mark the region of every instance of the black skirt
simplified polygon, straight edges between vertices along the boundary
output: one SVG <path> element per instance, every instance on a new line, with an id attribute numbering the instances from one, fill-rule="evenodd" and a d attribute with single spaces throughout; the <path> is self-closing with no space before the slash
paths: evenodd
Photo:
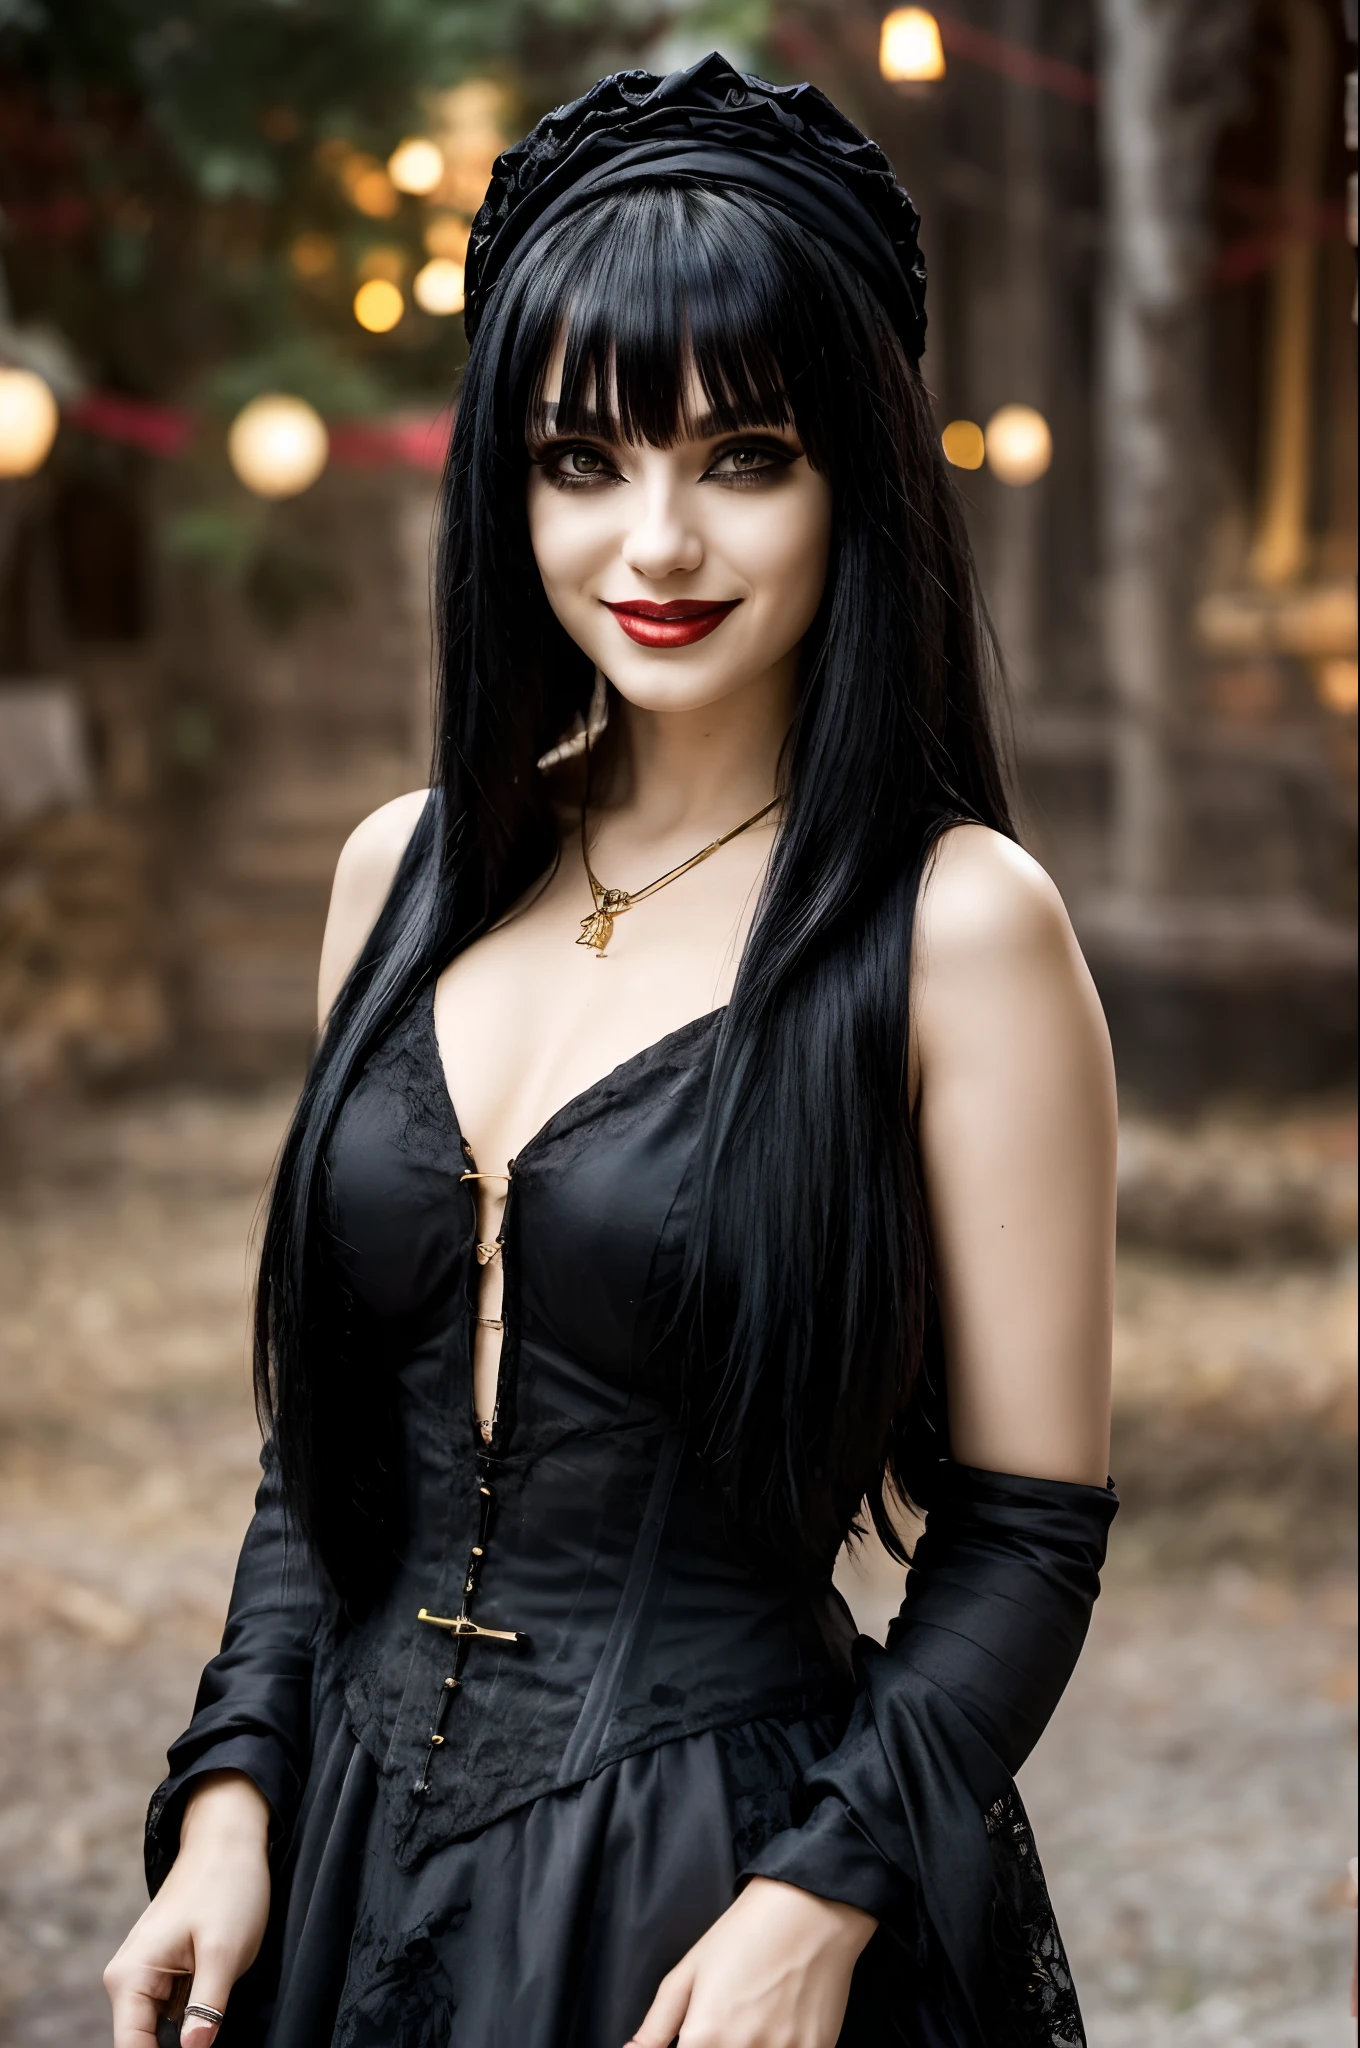
<path id="1" fill-rule="evenodd" d="M 289 1906 L 274 1942 L 233 1994 L 220 2048 L 528 2048 L 623 2048 L 645 2016 L 661 1980 L 732 1902 L 741 1867 L 773 1836 L 794 1823 L 801 1774 L 835 1745 L 832 1721 L 756 1721 L 667 1743 L 612 1765 L 582 1785 L 547 1795 L 468 1838 L 439 1848 L 409 1872 L 397 1866 L 382 1775 L 337 1712 L 330 1727 L 317 1730 L 316 1763 L 285 1870 Z M 929 2048 L 934 2035 L 872 1997 L 876 1938 L 857 1972 L 855 2008 L 842 2039 L 847 2048 L 902 2042 Z"/>

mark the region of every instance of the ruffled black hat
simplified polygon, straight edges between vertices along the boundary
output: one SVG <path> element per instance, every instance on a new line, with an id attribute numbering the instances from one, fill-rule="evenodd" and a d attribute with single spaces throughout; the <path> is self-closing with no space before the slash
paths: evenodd
<path id="1" fill-rule="evenodd" d="M 515 257 L 587 198 L 644 179 L 688 180 L 711 187 L 736 187 L 757 193 L 831 245 L 870 285 L 890 315 L 911 361 L 919 360 L 925 338 L 925 268 L 918 244 L 919 217 L 882 150 L 858 130 L 819 90 L 807 83 L 781 87 L 737 71 L 716 51 L 686 70 L 661 77 L 639 70 L 606 76 L 581 98 L 546 115 L 527 136 L 497 159 L 485 201 L 472 225 L 466 264 L 465 328 L 471 340 L 499 281 Z"/>

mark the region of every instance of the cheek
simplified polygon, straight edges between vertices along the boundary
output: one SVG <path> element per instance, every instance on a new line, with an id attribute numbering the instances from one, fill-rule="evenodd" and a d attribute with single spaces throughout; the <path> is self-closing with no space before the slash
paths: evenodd
<path id="1" fill-rule="evenodd" d="M 554 607 L 571 604 L 574 595 L 579 596 L 581 584 L 596 565 L 607 546 L 598 512 L 593 519 L 584 503 L 585 493 L 570 497 L 533 476 L 527 491 L 527 511 L 531 548 L 547 594 Z"/>
<path id="2" fill-rule="evenodd" d="M 825 585 L 831 528 L 830 490 L 814 475 L 791 490 L 772 493 L 766 501 L 750 508 L 751 515 L 731 537 L 731 558 L 740 565 L 758 598 L 764 598 L 782 617 L 796 623 L 800 635 L 815 614 Z"/>

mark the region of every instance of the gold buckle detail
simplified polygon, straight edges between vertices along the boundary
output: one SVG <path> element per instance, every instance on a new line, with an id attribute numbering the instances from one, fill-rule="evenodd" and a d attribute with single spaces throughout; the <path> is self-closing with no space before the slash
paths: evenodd
<path id="1" fill-rule="evenodd" d="M 421 1622 L 447 1630 L 453 1637 L 461 1639 L 486 1639 L 514 1643 L 518 1643 L 524 1639 L 520 1632 L 491 1629 L 480 1626 L 464 1614 L 451 1618 L 436 1617 L 423 1607 L 416 1618 Z"/>

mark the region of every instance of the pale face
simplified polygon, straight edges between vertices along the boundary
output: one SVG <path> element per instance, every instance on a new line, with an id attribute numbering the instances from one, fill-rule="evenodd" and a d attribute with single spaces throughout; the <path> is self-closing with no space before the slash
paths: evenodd
<path id="1" fill-rule="evenodd" d="M 698 710 L 790 668 L 824 593 L 831 521 L 831 493 L 827 479 L 810 466 L 794 428 L 783 425 L 723 434 L 705 431 L 702 396 L 695 390 L 689 409 L 698 431 L 667 449 L 591 436 L 532 440 L 527 502 L 532 546 L 550 605 L 567 633 L 631 704 L 652 712 Z M 560 349 L 544 384 L 549 421 L 560 385 Z"/>

